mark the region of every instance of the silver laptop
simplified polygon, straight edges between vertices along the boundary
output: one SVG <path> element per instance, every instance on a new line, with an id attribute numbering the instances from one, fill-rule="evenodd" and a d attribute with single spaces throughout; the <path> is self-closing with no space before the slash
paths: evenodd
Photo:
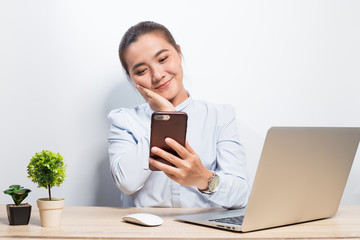
<path id="1" fill-rule="evenodd" d="M 356 154 L 360 139 L 360 128 L 302 127 L 273 127 L 268 131 L 257 170 L 249 200 L 246 209 L 241 209 L 176 217 L 180 220 L 225 229 L 244 232 L 326 218 L 333 216 L 337 212 L 353 161 Z"/>

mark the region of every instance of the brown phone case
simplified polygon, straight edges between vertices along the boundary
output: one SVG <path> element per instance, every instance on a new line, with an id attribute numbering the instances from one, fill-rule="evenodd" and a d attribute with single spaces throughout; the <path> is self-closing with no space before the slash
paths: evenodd
<path id="1" fill-rule="evenodd" d="M 174 166 L 173 164 L 160 157 L 156 155 L 151 152 L 151 148 L 154 146 L 158 147 L 168 152 L 178 156 L 175 150 L 169 147 L 165 142 L 165 137 L 170 137 L 183 146 L 185 146 L 186 133 L 187 129 L 187 121 L 188 117 L 185 112 L 153 112 L 151 119 L 151 125 L 150 148 L 150 157 L 156 159 L 156 160 L 169 165 Z M 149 165 L 150 170 L 154 171 L 158 171 L 160 170 L 150 164 Z"/>

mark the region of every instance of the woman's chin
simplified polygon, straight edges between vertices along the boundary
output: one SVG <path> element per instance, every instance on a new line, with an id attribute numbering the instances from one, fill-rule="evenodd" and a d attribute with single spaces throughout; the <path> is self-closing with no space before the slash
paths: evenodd
<path id="1" fill-rule="evenodd" d="M 169 101 L 173 100 L 176 96 L 176 94 L 174 94 L 168 91 L 164 92 L 158 92 L 158 94 L 164 98 Z"/>

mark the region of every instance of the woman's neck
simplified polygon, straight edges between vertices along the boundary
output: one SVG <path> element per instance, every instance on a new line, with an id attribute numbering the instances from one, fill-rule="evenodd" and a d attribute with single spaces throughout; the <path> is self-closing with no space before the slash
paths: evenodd
<path id="1" fill-rule="evenodd" d="M 170 100 L 170 101 L 175 108 L 177 106 L 186 100 L 189 96 L 189 95 L 185 89 L 184 86 L 175 97 L 174 99 Z"/>

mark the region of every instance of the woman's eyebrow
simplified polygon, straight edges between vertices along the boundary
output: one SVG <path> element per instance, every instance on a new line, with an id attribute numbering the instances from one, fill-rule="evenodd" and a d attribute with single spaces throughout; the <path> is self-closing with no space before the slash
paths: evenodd
<path id="1" fill-rule="evenodd" d="M 162 49 L 158 51 L 153 57 L 153 59 L 157 58 L 158 56 L 164 52 L 169 51 L 168 49 Z"/>
<path id="2" fill-rule="evenodd" d="M 154 59 L 158 57 L 158 56 L 164 52 L 169 51 L 168 49 L 162 49 L 160 50 L 154 55 L 152 59 Z M 140 63 L 135 64 L 132 69 L 133 72 L 136 68 L 137 68 L 143 65 L 145 65 L 145 64 L 144 62 L 140 62 Z"/>
<path id="3" fill-rule="evenodd" d="M 144 62 L 140 62 L 140 63 L 135 64 L 132 69 L 133 72 L 136 68 L 137 68 L 143 65 L 145 65 L 145 63 Z"/>

